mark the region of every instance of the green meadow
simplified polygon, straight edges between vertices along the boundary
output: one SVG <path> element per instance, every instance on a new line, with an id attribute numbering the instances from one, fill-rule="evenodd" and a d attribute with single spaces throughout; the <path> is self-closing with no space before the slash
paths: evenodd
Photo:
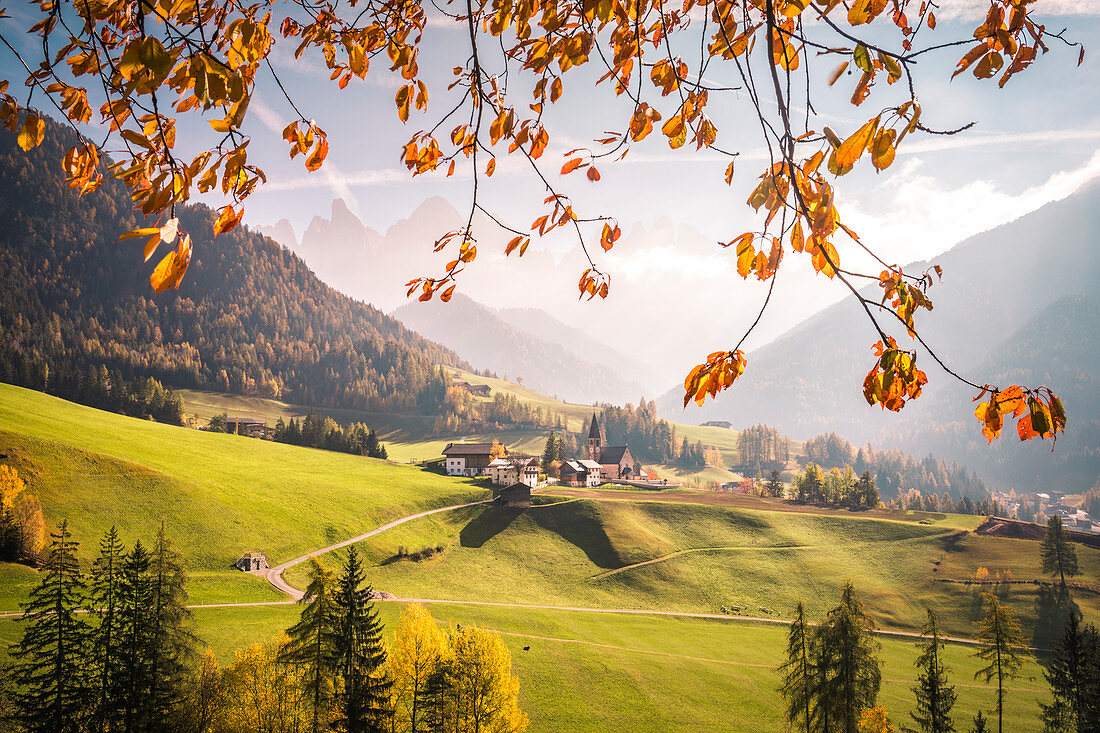
<path id="1" fill-rule="evenodd" d="M 342 540 L 409 513 L 486 498 L 490 493 L 470 482 L 384 461 L 142 421 L 73 404 L 32 391 L 0 384 L 0 462 L 13 466 L 42 501 L 50 527 L 66 519 L 86 558 L 94 555 L 99 538 L 113 524 L 126 543 L 154 541 L 161 519 L 192 570 L 191 596 L 197 603 L 276 600 L 280 596 L 261 580 L 231 568 L 243 551 L 262 550 L 274 564 Z M 11 610 L 30 580 L 25 569 L 0 564 L 0 611 Z"/>
<path id="2" fill-rule="evenodd" d="M 775 623 L 570 611 L 559 607 L 718 613 L 721 606 L 740 607 L 742 614 L 786 620 L 800 600 L 815 619 L 835 603 L 842 583 L 851 580 L 882 629 L 918 630 L 927 605 L 936 609 L 951 634 L 971 636 L 980 602 L 979 587 L 939 582 L 938 578 L 971 578 L 981 567 L 1022 580 L 1040 578 L 1037 543 L 974 535 L 975 517 L 935 515 L 929 524 L 908 516 L 869 516 L 856 513 L 802 513 L 663 501 L 654 493 L 623 490 L 599 499 L 543 496 L 529 509 L 477 506 L 417 519 L 360 543 L 372 585 L 402 597 L 432 599 L 431 611 L 443 623 L 477 624 L 500 631 L 511 649 L 532 731 L 754 731 L 783 729 L 775 668 L 782 661 L 785 627 Z M 67 518 L 89 561 L 105 528 L 116 525 L 126 541 L 152 541 L 161 519 L 189 565 L 193 604 L 283 601 L 262 579 L 229 568 L 243 550 L 263 549 L 274 564 L 342 540 L 413 512 L 485 498 L 489 491 L 468 481 L 443 477 L 412 466 L 168 426 L 109 414 L 0 384 L 0 462 L 15 466 L 42 500 L 49 526 Z M 298 611 L 292 604 L 194 609 L 195 632 L 227 664 L 241 647 L 268 639 L 292 623 Z M 883 637 L 884 684 L 881 698 L 897 723 L 905 721 L 912 702 L 914 646 L 912 639 Z M 972 646 L 952 645 L 947 656 L 959 694 L 959 721 L 993 705 L 993 692 L 973 679 Z M 1014 684 L 1008 710 L 1014 731 L 1039 731 L 1038 703 L 1047 697 L 1037 665 Z M 0 564 L 0 612 L 15 612 L 38 576 L 28 567 Z M 983 586 L 1000 594 L 1030 628 L 1037 620 L 1037 592 L 1032 585 Z M 1100 550 L 1078 549 L 1084 578 L 1100 577 Z M 398 558 L 399 545 L 410 551 L 441 545 L 443 552 L 421 562 Z M 1076 598 L 1088 620 L 1100 620 L 1100 599 L 1080 592 Z M 20 620 L 0 617 L 2 649 L 19 637 Z M 401 602 L 381 603 L 386 622 L 395 621 Z M 305 568 L 298 565 L 287 578 L 302 586 Z"/>

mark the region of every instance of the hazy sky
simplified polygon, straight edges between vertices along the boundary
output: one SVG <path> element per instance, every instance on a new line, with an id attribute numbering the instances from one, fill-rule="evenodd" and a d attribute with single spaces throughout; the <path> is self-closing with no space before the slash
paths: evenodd
<path id="1" fill-rule="evenodd" d="M 1002 89 L 966 74 L 950 82 L 950 71 L 965 49 L 949 49 L 918 65 L 918 87 L 926 124 L 945 129 L 976 121 L 974 128 L 957 137 L 912 136 L 890 170 L 877 175 L 865 165 L 838 183 L 840 214 L 888 261 L 904 262 L 932 257 L 965 238 L 1066 196 L 1100 173 L 1100 105 L 1093 49 L 1100 49 L 1100 4 L 1066 0 L 1039 0 L 1036 6 L 1051 28 L 1069 27 L 1069 35 L 1087 45 L 1085 64 L 1077 68 L 1077 51 L 1053 42 L 1051 51 Z M 718 145 L 741 153 L 733 186 L 721 182 L 726 160 L 687 146 L 675 152 L 655 133 L 619 164 L 601 164 L 602 182 L 593 185 L 576 174 L 558 181 L 583 213 L 616 215 L 627 235 L 600 263 L 613 277 L 612 297 L 661 300 L 664 308 L 646 311 L 646 321 L 629 324 L 627 340 L 675 332 L 668 345 L 679 353 L 666 359 L 669 369 L 688 367 L 713 348 L 728 347 L 754 315 L 764 289 L 735 276 L 733 256 L 715 245 L 759 224 L 744 202 L 766 162 L 759 132 L 741 94 L 712 100 L 711 111 L 720 125 Z M 451 67 L 463 63 L 464 27 L 440 20 L 429 25 L 419 60 L 433 97 L 427 115 L 416 112 L 405 126 L 398 121 L 392 95 L 400 81 L 378 64 L 366 82 L 354 81 L 340 92 L 316 58 L 292 59 L 287 42 L 278 45 L 273 59 L 293 97 L 330 133 L 331 151 L 323 170 L 307 174 L 298 160 L 290 161 L 278 133 L 290 118 L 289 107 L 270 81 L 262 80 L 250 108 L 251 158 L 265 169 L 270 182 L 247 201 L 245 223 L 261 226 L 289 219 L 299 237 L 314 216 L 327 216 L 337 196 L 369 227 L 382 232 L 431 196 L 442 196 L 461 211 L 468 207 L 470 177 L 463 171 L 448 181 L 439 176 L 411 178 L 400 161 L 402 146 L 414 132 L 433 123 L 445 106 Z M 614 100 L 607 85 L 592 89 L 598 71 L 592 65 L 567 77 L 564 98 L 547 116 L 554 142 L 544 161 L 555 172 L 566 149 L 625 126 L 631 109 L 624 99 Z M 775 304 L 753 344 L 759 344 L 844 294 L 837 284 L 815 282 L 805 261 L 789 255 L 780 276 Z M 582 266 L 578 258 L 576 272 L 520 288 L 495 288 L 483 277 L 471 297 L 493 305 L 536 305 L 574 322 L 595 321 L 576 306 L 576 280 Z M 484 204 L 521 229 L 541 213 L 542 189 L 518 161 L 501 155 L 495 176 L 484 187 Z M 815 93 L 815 105 L 824 122 L 846 137 L 878 107 L 898 100 L 896 89 L 874 94 L 863 109 L 847 104 L 853 82 L 851 77 Z M 963 38 L 989 5 L 986 0 L 942 0 L 935 39 Z M 561 236 L 533 243 L 569 263 L 576 242 Z M 423 249 L 426 275 L 438 272 L 448 256 L 431 254 L 431 241 L 406 243 Z M 590 313 L 629 319 L 634 303 L 620 303 L 616 307 L 590 306 Z M 835 62 L 811 59 L 815 77 L 822 80 Z M 501 257 L 485 252 L 486 267 L 501 267 Z M 8 8 L 21 22 L 28 10 Z M 530 84 L 525 83 L 518 99 L 528 99 Z M 658 106 L 669 115 L 672 104 Z M 632 240 L 631 231 L 647 233 Z"/>

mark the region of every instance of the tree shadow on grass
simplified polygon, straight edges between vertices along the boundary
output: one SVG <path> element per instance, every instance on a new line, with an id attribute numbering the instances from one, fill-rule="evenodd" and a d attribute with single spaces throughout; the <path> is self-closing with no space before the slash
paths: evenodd
<path id="1" fill-rule="evenodd" d="M 568 503 L 556 508 L 532 513 L 532 518 L 542 527 L 557 534 L 583 551 L 592 563 L 603 569 L 613 569 L 621 567 L 625 564 L 606 533 L 598 506 L 584 502 Z"/>
<path id="2" fill-rule="evenodd" d="M 460 532 L 459 537 L 461 546 L 466 547 L 480 548 L 489 540 L 506 529 L 524 510 L 523 508 L 511 507 L 502 507 L 491 505 L 483 510 L 480 514 L 465 525 Z"/>

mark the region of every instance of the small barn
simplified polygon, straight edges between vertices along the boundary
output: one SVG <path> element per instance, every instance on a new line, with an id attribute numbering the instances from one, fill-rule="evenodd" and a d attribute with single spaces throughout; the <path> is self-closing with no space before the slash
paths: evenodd
<path id="1" fill-rule="evenodd" d="M 267 570 L 269 566 L 264 552 L 247 552 L 235 563 L 235 567 L 245 572 L 255 572 Z"/>
<path id="2" fill-rule="evenodd" d="M 531 504 L 531 487 L 523 483 L 516 483 L 502 489 L 495 499 L 495 501 L 498 505 L 512 507 L 529 507 Z"/>

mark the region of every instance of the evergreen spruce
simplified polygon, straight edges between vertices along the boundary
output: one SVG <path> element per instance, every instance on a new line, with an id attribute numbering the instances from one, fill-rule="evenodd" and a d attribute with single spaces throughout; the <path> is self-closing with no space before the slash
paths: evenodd
<path id="1" fill-rule="evenodd" d="M 190 619 L 185 587 L 186 579 L 180 555 L 172 548 L 163 520 L 150 558 L 148 575 L 150 596 L 146 658 L 149 673 L 147 707 L 150 715 L 146 724 L 146 732 L 169 730 L 171 712 L 181 698 L 189 673 L 189 664 L 196 640 L 186 627 Z"/>
<path id="2" fill-rule="evenodd" d="M 1100 731 L 1100 637 L 1095 626 L 1082 627 L 1080 611 L 1073 609 L 1068 615 L 1063 636 L 1056 645 L 1045 674 L 1053 696 L 1051 705 L 1041 705 L 1044 729 L 1048 733 L 1082 733 Z"/>
<path id="3" fill-rule="evenodd" d="M 972 733 L 989 733 L 988 722 L 980 709 L 975 717 L 973 722 Z"/>
<path id="4" fill-rule="evenodd" d="M 89 591 L 90 603 L 99 622 L 90 635 L 90 687 L 93 695 L 92 730 L 98 733 L 115 729 L 119 720 L 118 701 L 124 697 L 121 645 L 123 640 L 121 607 L 122 599 L 123 569 L 125 554 L 116 529 L 113 525 L 100 542 L 100 554 L 92 567 Z"/>
<path id="5" fill-rule="evenodd" d="M 147 704 L 149 699 L 147 693 L 150 675 L 145 654 L 148 646 L 151 591 L 148 574 L 149 568 L 149 555 L 139 540 L 123 560 L 118 614 L 120 623 L 119 657 L 120 661 L 120 686 L 124 694 L 115 704 L 122 721 L 121 730 L 127 733 L 136 733 L 145 729 L 149 714 Z"/>
<path id="6" fill-rule="evenodd" d="M 302 684 L 312 708 L 312 732 L 318 733 L 327 719 L 332 700 L 337 659 L 336 639 L 334 634 L 335 618 L 335 579 L 333 573 L 318 562 L 315 558 L 311 558 L 309 584 L 300 602 L 304 604 L 299 621 L 287 631 L 289 639 L 280 656 L 281 661 L 296 665 L 303 671 Z"/>
<path id="7" fill-rule="evenodd" d="M 954 687 L 948 684 L 946 667 L 942 663 L 940 656 L 943 645 L 940 637 L 936 614 L 930 609 L 927 609 L 927 622 L 921 634 L 927 640 L 917 646 L 923 651 L 915 662 L 919 670 L 917 684 L 913 689 L 916 696 L 916 710 L 909 714 L 917 724 L 921 733 L 953 733 L 955 728 L 951 718 L 951 711 L 957 697 Z"/>
<path id="8" fill-rule="evenodd" d="M 800 601 L 797 606 L 796 613 L 788 632 L 787 661 L 781 666 L 782 684 L 780 690 L 787 702 L 786 718 L 795 729 L 810 733 L 816 681 L 813 642 L 811 634 L 805 619 L 804 606 Z"/>
<path id="9" fill-rule="evenodd" d="M 384 671 L 386 655 L 382 637 L 382 623 L 370 597 L 371 587 L 361 588 L 364 578 L 356 549 L 353 545 L 349 550 L 345 564 L 336 586 L 334 635 L 336 667 L 340 677 L 336 692 L 337 712 L 336 727 L 344 733 L 383 733 L 392 714 L 390 702 L 390 689 L 393 684 Z"/>
<path id="10" fill-rule="evenodd" d="M 547 438 L 541 460 L 543 473 L 549 473 L 551 463 L 557 459 L 560 448 L 554 432 L 552 431 Z"/>
<path id="11" fill-rule="evenodd" d="M 58 531 L 52 537 L 39 585 L 31 591 L 30 599 L 24 606 L 23 619 L 26 623 L 22 640 L 10 650 L 15 662 L 11 677 L 15 685 L 14 702 L 18 721 L 30 733 L 75 733 L 81 730 L 89 704 L 86 671 L 89 628 L 76 614 L 86 604 L 85 587 L 76 556 L 78 544 L 72 540 L 66 521 L 62 521 Z"/>
<path id="12" fill-rule="evenodd" d="M 981 647 L 976 655 L 988 664 L 974 673 L 975 679 L 982 677 L 987 684 L 993 679 L 997 679 L 997 697 L 998 733 L 1003 733 L 1003 707 L 1006 682 L 1021 676 L 1020 671 L 1027 660 L 1025 642 L 1019 622 L 1011 609 L 1001 604 L 994 594 L 983 594 L 986 601 L 986 614 L 980 623 L 978 637 Z"/>
<path id="13" fill-rule="evenodd" d="M 1066 586 L 1066 575 L 1073 576 L 1079 574 L 1076 548 L 1066 533 L 1060 516 L 1054 515 L 1048 519 L 1047 531 L 1040 545 L 1040 549 L 1043 573 L 1053 575 L 1058 574 L 1062 586 Z"/>
<path id="14" fill-rule="evenodd" d="M 820 704 L 829 719 L 835 721 L 837 733 L 858 733 L 858 720 L 862 709 L 874 707 L 881 683 L 881 669 L 877 655 L 880 645 L 874 635 L 875 625 L 856 596 L 852 584 L 847 581 L 842 591 L 841 605 L 829 612 L 826 622 L 819 628 L 822 650 L 822 659 L 826 674 L 820 681 Z"/>

